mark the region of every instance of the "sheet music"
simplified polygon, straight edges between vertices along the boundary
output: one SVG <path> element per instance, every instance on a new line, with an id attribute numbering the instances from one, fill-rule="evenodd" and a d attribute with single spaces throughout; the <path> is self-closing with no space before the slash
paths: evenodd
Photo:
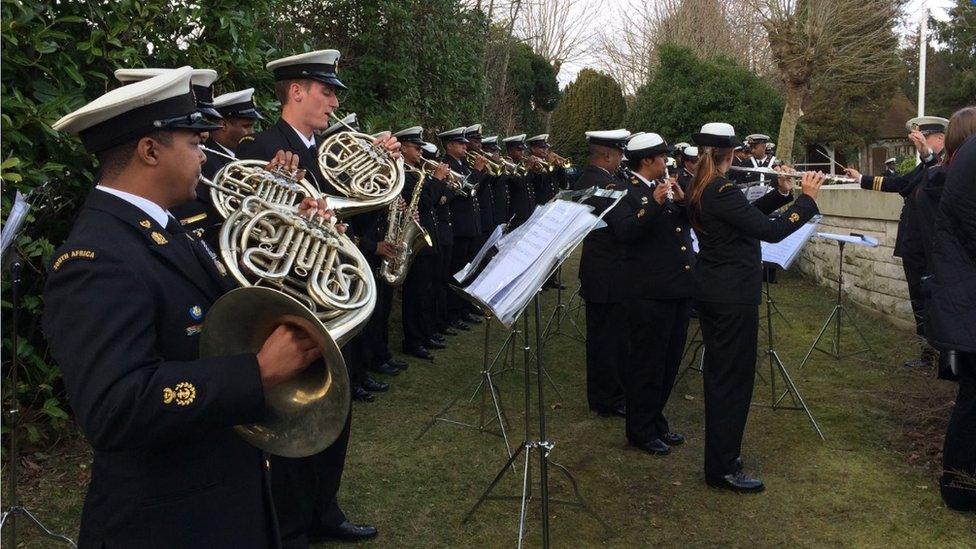
<path id="1" fill-rule="evenodd" d="M 766 185 L 758 184 L 742 189 L 747 199 L 750 203 L 760 198 L 769 192 L 771 188 Z"/>
<path id="2" fill-rule="evenodd" d="M 455 281 L 462 282 L 468 277 L 470 273 L 477 269 L 480 265 L 488 251 L 502 238 L 504 231 L 504 224 L 499 224 L 490 235 L 483 246 L 478 252 L 475 257 L 458 272 L 454 275 Z"/>
<path id="3" fill-rule="evenodd" d="M 816 218 L 791 234 L 778 243 L 761 242 L 762 256 L 762 261 L 766 263 L 771 263 L 776 265 L 785 270 L 789 268 L 798 255 L 802 248 L 812 236 L 816 229 L 820 218 Z"/>
<path id="4" fill-rule="evenodd" d="M 879 245 L 879 241 L 875 238 L 870 236 L 854 233 L 847 235 L 832 233 L 817 232 L 817 236 L 841 242 L 856 244 L 871 247 L 876 247 Z"/>
<path id="5" fill-rule="evenodd" d="M 6 257 L 6 253 L 9 248 L 20 231 L 20 229 L 25 220 L 30 209 L 30 205 L 22 193 L 18 190 L 15 196 L 15 200 L 7 219 L 0 231 L 0 256 Z"/>
<path id="6" fill-rule="evenodd" d="M 569 201 L 556 200 L 538 208 L 524 225 L 499 239 L 496 246 L 499 252 L 464 291 L 489 307 L 496 318 L 509 327 L 547 277 L 551 269 L 567 250 L 571 250 L 585 235 L 597 225 L 598 219 L 592 212 L 592 206 Z"/>

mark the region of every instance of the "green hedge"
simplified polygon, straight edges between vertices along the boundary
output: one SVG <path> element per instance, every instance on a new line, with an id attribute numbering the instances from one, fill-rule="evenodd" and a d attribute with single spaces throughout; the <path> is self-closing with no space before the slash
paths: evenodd
<path id="1" fill-rule="evenodd" d="M 620 128 L 626 111 L 626 106 L 620 85 L 609 75 L 592 69 L 583 69 L 574 81 L 567 86 L 558 105 L 552 113 L 551 124 L 551 143 L 554 150 L 562 156 L 573 159 L 574 163 L 583 164 L 586 158 L 586 149 L 585 132 L 593 130 L 608 130 Z"/>

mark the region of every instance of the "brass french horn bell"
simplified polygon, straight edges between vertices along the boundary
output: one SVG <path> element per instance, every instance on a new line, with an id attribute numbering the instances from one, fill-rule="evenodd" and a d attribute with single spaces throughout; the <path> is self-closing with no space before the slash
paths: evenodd
<path id="1" fill-rule="evenodd" d="M 205 327 L 200 338 L 200 355 L 204 357 L 227 356 L 258 352 L 269 335 L 281 324 L 291 324 L 305 330 L 316 343 L 322 356 L 297 375 L 265 391 L 265 418 L 258 423 L 234 426 L 235 431 L 254 446 L 283 457 L 306 457 L 320 452 L 332 444 L 340 435 L 345 425 L 351 402 L 351 392 L 344 360 L 336 343 L 320 320 L 298 301 L 278 291 L 263 287 L 249 287 L 232 290 L 217 300 L 208 312 Z"/>

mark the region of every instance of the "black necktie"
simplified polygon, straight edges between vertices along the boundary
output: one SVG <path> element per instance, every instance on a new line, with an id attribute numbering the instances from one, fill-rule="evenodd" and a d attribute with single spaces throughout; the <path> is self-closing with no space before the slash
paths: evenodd
<path id="1" fill-rule="evenodd" d="M 205 249 L 202 246 L 202 242 L 191 237 L 180 223 L 174 217 L 170 216 L 165 229 L 170 233 L 183 249 L 189 252 L 202 268 L 215 280 L 220 280 L 220 277 L 214 272 L 216 259 Z"/>

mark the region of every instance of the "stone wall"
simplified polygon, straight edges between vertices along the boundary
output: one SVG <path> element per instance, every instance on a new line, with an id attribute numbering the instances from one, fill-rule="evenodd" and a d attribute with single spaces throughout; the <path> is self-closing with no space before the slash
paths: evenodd
<path id="1" fill-rule="evenodd" d="M 914 326 L 901 260 L 892 256 L 903 199 L 897 194 L 862 190 L 857 185 L 838 185 L 822 188 L 817 201 L 823 216 L 817 231 L 843 234 L 858 233 L 876 237 L 880 246 L 873 248 L 849 244 L 845 246 L 843 266 L 843 288 L 847 299 L 863 309 L 877 314 L 897 326 L 913 330 Z M 831 289 L 837 288 L 838 246 L 836 242 L 814 236 L 802 251 L 795 265 L 804 275 Z"/>

